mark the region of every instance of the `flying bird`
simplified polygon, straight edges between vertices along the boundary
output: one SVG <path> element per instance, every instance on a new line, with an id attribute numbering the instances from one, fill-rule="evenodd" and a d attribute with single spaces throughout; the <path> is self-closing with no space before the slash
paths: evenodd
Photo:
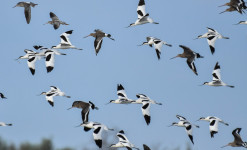
<path id="1" fill-rule="evenodd" d="M 115 144 L 113 144 L 109 147 L 114 147 L 119 148 L 124 147 L 128 149 L 128 150 L 132 150 L 132 148 L 139 150 L 139 148 L 137 148 L 131 143 L 130 142 L 125 135 L 124 131 L 122 130 L 118 132 L 117 135 L 117 136 L 119 140 L 119 142 Z"/>
<path id="2" fill-rule="evenodd" d="M 63 96 L 69 98 L 71 97 L 64 94 L 66 93 L 63 92 L 58 88 L 54 86 L 50 86 L 50 91 L 46 92 L 43 92 L 39 95 L 45 95 L 46 97 L 46 99 L 51 106 L 54 107 L 54 103 L 53 98 L 55 96 Z"/>
<path id="3" fill-rule="evenodd" d="M 217 62 L 212 73 L 213 79 L 213 81 L 209 82 L 204 82 L 203 85 L 216 86 L 214 87 L 221 86 L 226 86 L 231 88 L 235 88 L 233 87 L 235 86 L 229 85 L 225 83 L 221 80 L 220 70 L 220 66 L 218 62 Z"/>
<path id="4" fill-rule="evenodd" d="M 202 120 L 210 122 L 209 127 L 211 138 L 215 137 L 214 136 L 214 134 L 218 133 L 218 126 L 219 122 L 225 124 L 227 126 L 229 126 L 229 124 L 224 122 L 223 120 L 217 117 L 211 116 L 207 116 L 209 117 L 202 117 L 197 121 Z"/>
<path id="5" fill-rule="evenodd" d="M 94 109 L 98 110 L 98 107 L 94 106 L 96 105 L 90 101 L 89 102 L 79 101 L 74 101 L 71 108 L 68 108 L 68 110 L 73 108 L 77 108 L 82 109 L 81 114 L 83 123 L 86 122 L 88 122 L 88 117 L 89 115 L 90 109 L 94 110 Z M 89 131 L 90 129 L 91 128 L 84 127 L 85 132 L 86 131 Z"/>
<path id="6" fill-rule="evenodd" d="M 114 100 L 109 100 L 111 101 L 107 104 L 111 103 L 122 104 L 128 104 L 132 103 L 132 100 L 128 98 L 124 88 L 122 85 L 123 84 L 118 84 L 117 87 L 117 91 L 118 99 Z"/>
<path id="7" fill-rule="evenodd" d="M 229 8 L 224 11 L 219 14 L 221 14 L 225 12 L 227 12 L 238 11 L 240 14 L 245 13 L 244 10 L 245 9 L 247 8 L 245 4 L 244 0 L 230 0 L 230 2 L 223 4 L 225 5 L 218 6 L 220 7 L 225 6 L 229 6 Z"/>
<path id="8" fill-rule="evenodd" d="M 243 142 L 241 136 L 240 137 L 241 128 L 237 128 L 232 131 L 232 135 L 234 136 L 234 141 L 230 143 L 228 143 L 227 145 L 220 147 L 222 148 L 227 146 L 236 147 L 242 147 L 247 148 L 247 142 Z"/>
<path id="9" fill-rule="evenodd" d="M 188 135 L 192 143 L 194 144 L 192 132 L 192 124 L 188 121 L 187 120 L 185 117 L 178 115 L 175 116 L 180 120 L 178 123 L 174 122 L 168 127 L 172 126 L 185 127 L 186 132 Z M 195 125 L 194 126 L 198 128 L 200 127 L 196 125 Z"/>
<path id="10" fill-rule="evenodd" d="M 100 51 L 103 40 L 104 37 L 108 37 L 109 39 L 113 40 L 115 39 L 111 38 L 111 34 L 107 34 L 102 31 L 102 30 L 97 29 L 93 31 L 95 31 L 95 33 L 91 33 L 88 35 L 83 38 L 85 38 L 89 36 L 91 36 L 95 38 L 94 44 L 96 56 L 97 56 L 98 52 Z"/>
<path id="11" fill-rule="evenodd" d="M 67 23 L 60 20 L 59 19 L 53 12 L 50 12 L 50 17 L 52 20 L 53 21 L 49 21 L 43 25 L 48 24 L 54 25 L 53 26 L 55 30 L 59 28 L 60 26 L 60 24 L 65 25 L 70 25 L 68 24 Z"/>
<path id="12" fill-rule="evenodd" d="M 170 59 L 173 59 L 177 57 L 186 58 L 187 58 L 187 63 L 191 70 L 197 75 L 198 75 L 197 70 L 194 63 L 196 57 L 197 58 L 202 58 L 204 57 L 200 55 L 200 54 L 193 51 L 189 48 L 185 46 L 181 45 L 179 45 L 179 47 L 183 48 L 184 52 L 182 54 L 178 54 L 178 55 Z"/>
<path id="13" fill-rule="evenodd" d="M 195 39 L 206 38 L 207 38 L 207 41 L 208 43 L 212 54 L 214 54 L 215 50 L 215 41 L 218 39 L 229 39 L 229 37 L 225 37 L 223 36 L 215 30 L 211 28 L 207 27 L 208 31 L 208 32 L 202 35 L 200 35 Z"/>
<path id="14" fill-rule="evenodd" d="M 68 30 L 70 31 L 67 31 L 61 34 L 60 37 L 61 41 L 60 44 L 59 44 L 56 46 L 52 46 L 52 49 L 74 49 L 81 50 L 83 49 L 78 48 L 71 44 L 70 39 L 69 41 L 69 37 L 73 32 L 73 30 Z"/>
<path id="15" fill-rule="evenodd" d="M 247 24 L 247 21 L 240 21 L 236 24 L 233 25 L 243 24 Z"/>
<path id="16" fill-rule="evenodd" d="M 161 40 L 157 38 L 151 37 L 147 37 L 146 40 L 147 38 L 147 42 L 143 42 L 142 46 L 143 45 L 149 45 L 151 48 L 153 44 L 159 61 L 160 58 L 161 52 L 161 47 L 162 49 L 163 44 L 169 46 L 170 47 L 173 45 L 166 43 L 166 42 Z"/>
<path id="17" fill-rule="evenodd" d="M 12 126 L 12 124 L 8 123 L 0 122 L 0 126 Z"/>
<path id="18" fill-rule="evenodd" d="M 131 103 L 143 104 L 142 103 L 143 100 L 148 100 L 148 102 L 152 103 L 150 104 L 155 104 L 162 105 L 162 103 L 157 102 L 154 100 L 150 99 L 147 95 L 143 94 L 136 94 L 136 97 L 139 99 L 135 100 L 132 100 Z"/>
<path id="19" fill-rule="evenodd" d="M 19 2 L 12 8 L 19 7 L 24 7 L 24 12 L 27 24 L 29 24 L 31 19 L 31 7 L 33 7 L 33 8 L 37 5 L 39 5 L 31 2 Z"/>
<path id="20" fill-rule="evenodd" d="M 0 93 L 0 97 L 3 99 L 7 99 L 7 97 L 5 97 L 3 93 Z"/>
<path id="21" fill-rule="evenodd" d="M 94 140 L 96 144 L 99 148 L 102 148 L 102 133 L 104 130 L 107 131 L 112 131 L 115 129 L 111 129 L 104 125 L 100 123 L 94 122 L 84 122 L 79 125 L 85 127 L 89 129 L 94 129 L 93 134 Z"/>
<path id="22" fill-rule="evenodd" d="M 145 4 L 144 0 L 140 0 L 138 4 L 137 10 L 138 18 L 135 23 L 131 23 L 128 27 L 139 25 L 146 24 L 146 23 L 159 24 L 159 23 L 153 21 L 153 19 L 149 17 L 149 13 L 146 13 L 145 8 Z"/>

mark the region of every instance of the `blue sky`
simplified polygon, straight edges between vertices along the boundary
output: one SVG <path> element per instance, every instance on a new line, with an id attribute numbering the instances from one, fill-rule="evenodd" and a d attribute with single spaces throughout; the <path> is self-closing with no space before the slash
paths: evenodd
<path id="1" fill-rule="evenodd" d="M 217 149 L 233 140 L 231 133 L 236 127 L 242 127 L 242 139 L 247 140 L 246 99 L 246 78 L 247 72 L 245 68 L 246 61 L 247 31 L 245 25 L 232 25 L 246 19 L 246 15 L 241 15 L 236 12 L 220 14 L 227 7 L 217 7 L 228 1 L 199 0 L 195 1 L 191 0 L 184 1 L 160 0 L 146 1 L 146 10 L 158 25 L 150 24 L 128 28 L 124 28 L 137 19 L 136 8 L 139 0 L 118 1 L 114 0 L 71 1 L 61 0 L 53 1 L 45 0 L 32 2 L 39 4 L 32 11 L 32 16 L 30 24 L 26 24 L 23 8 L 12 8 L 18 1 L 3 1 L 0 11 L 2 19 L 0 31 L 2 34 L 0 82 L 0 91 L 4 93 L 8 99 L 0 101 L 0 121 L 13 123 L 13 127 L 0 128 L 0 135 L 10 142 L 19 143 L 24 141 L 39 142 L 42 137 L 51 137 L 57 147 L 67 146 L 79 149 L 86 145 L 96 150 L 96 146 L 92 139 L 92 132 L 85 133 L 82 128 L 73 128 L 81 123 L 80 109 L 67 110 L 75 100 L 92 101 L 101 109 L 97 111 L 90 111 L 90 121 L 96 121 L 117 129 L 123 129 L 131 142 L 141 149 L 143 142 L 153 148 L 159 143 L 163 147 L 173 148 L 179 146 L 184 149 L 189 140 L 183 128 L 173 127 L 167 128 L 171 123 L 177 121 L 176 114 L 182 115 L 192 122 L 198 124 L 200 128 L 194 130 L 194 150 L 202 150 Z M 67 30 L 74 30 L 70 38 L 72 44 L 84 50 L 61 50 L 67 56 L 56 56 L 54 70 L 47 75 L 44 60 L 36 62 L 36 74 L 32 76 L 24 59 L 19 63 L 13 60 L 24 54 L 24 49 L 33 49 L 32 45 L 42 45 L 48 48 L 60 42 L 59 35 Z M 135 94 L 142 93 L 163 104 L 162 106 L 151 105 L 151 123 L 147 127 L 141 113 L 141 105 L 121 105 L 113 104 L 105 105 L 109 100 L 117 98 L 116 87 L 120 83 L 124 86 L 129 98 L 135 99 Z M 178 45 L 185 45 L 205 57 L 195 61 L 199 76 L 194 75 L 187 65 L 185 59 L 179 58 L 168 60 L 172 57 L 183 51 Z M 211 55 L 206 39 L 192 40 L 199 35 L 207 32 L 206 27 L 214 28 L 221 34 L 231 39 L 216 41 L 216 54 Z M 214 139 L 210 138 L 207 122 L 194 122 L 201 117 L 211 115 L 218 116 L 230 124 L 228 127 L 220 124 L 219 132 Z M 222 80 L 232 85 L 236 88 L 199 86 L 203 82 L 212 80 L 211 71 L 218 60 L 221 66 Z M 101 29 L 105 32 L 111 34 L 115 41 L 105 38 L 98 56 L 96 58 L 93 45 L 94 39 L 90 37 L 86 39 L 82 38 L 90 33 L 95 29 Z M 154 49 L 147 46 L 138 47 L 138 45 L 145 41 L 147 36 L 155 36 L 173 45 L 173 47 L 162 46 L 161 60 L 158 61 Z M 44 96 L 36 96 L 44 91 L 48 91 L 51 85 L 57 86 L 73 98 L 54 97 L 55 107 L 53 108 L 47 103 Z M 71 25 L 61 27 L 55 31 L 52 26 L 43 24 L 50 20 L 49 12 L 53 12 L 62 20 Z M 113 133 L 113 143 L 118 140 Z"/>

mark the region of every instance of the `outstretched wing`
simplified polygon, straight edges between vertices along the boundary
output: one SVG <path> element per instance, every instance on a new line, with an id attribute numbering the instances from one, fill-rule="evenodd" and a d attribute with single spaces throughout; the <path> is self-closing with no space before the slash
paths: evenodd
<path id="1" fill-rule="evenodd" d="M 37 57 L 34 55 L 29 55 L 29 57 L 27 63 L 30 70 L 33 76 L 35 73 L 35 62 L 37 61 Z"/>
<path id="2" fill-rule="evenodd" d="M 236 144 L 240 144 L 240 146 L 243 142 L 240 135 L 241 129 L 242 128 L 236 128 L 236 129 L 232 131 L 232 133 L 234 137 L 234 141 Z"/>
<path id="3" fill-rule="evenodd" d="M 215 50 L 215 41 L 217 40 L 217 36 L 215 35 L 209 35 L 209 38 L 208 36 L 207 41 L 208 43 L 212 54 L 214 54 Z"/>
<path id="4" fill-rule="evenodd" d="M 103 41 L 103 37 L 101 36 L 96 36 L 94 43 L 95 50 L 96 54 L 97 55 L 101 48 L 102 43 Z"/>
<path id="5" fill-rule="evenodd" d="M 158 59 L 160 59 L 161 50 L 163 43 L 162 41 L 158 39 L 154 39 L 154 47 L 156 51 Z"/>
<path id="6" fill-rule="evenodd" d="M 146 15 L 145 8 L 145 4 L 144 0 L 140 0 L 138 4 L 137 10 L 138 18 L 139 19 L 140 19 Z"/>
<path id="7" fill-rule="evenodd" d="M 193 59 L 189 59 L 188 57 L 187 62 L 187 63 L 191 70 L 197 75 L 198 75 L 197 70 L 195 66 L 194 61 Z"/>
<path id="8" fill-rule="evenodd" d="M 121 84 L 118 84 L 117 89 L 117 94 L 119 99 L 128 99 L 124 88 Z"/>
<path id="9" fill-rule="evenodd" d="M 186 118 L 182 116 L 178 115 L 175 116 L 181 121 L 186 121 Z"/>
<path id="10" fill-rule="evenodd" d="M 26 21 L 29 25 L 31 18 L 31 9 L 30 5 L 25 5 L 24 10 Z"/>
<path id="11" fill-rule="evenodd" d="M 100 125 L 96 125 L 95 127 L 94 125 L 94 129 L 93 134 L 94 140 L 96 144 L 99 148 L 102 148 L 102 135 L 103 127 Z"/>
<path id="12" fill-rule="evenodd" d="M 192 143 L 194 144 L 192 132 L 192 125 L 188 122 L 184 122 L 186 132 L 188 135 Z"/>
<path id="13" fill-rule="evenodd" d="M 213 81 L 221 81 L 220 68 L 220 66 L 218 62 L 217 62 L 212 73 L 213 79 Z"/>
<path id="14" fill-rule="evenodd" d="M 214 136 L 214 134 L 218 133 L 218 126 L 219 120 L 217 119 L 210 119 L 210 123 L 209 127 L 211 138 L 215 137 Z"/>
<path id="15" fill-rule="evenodd" d="M 50 50 L 49 50 L 45 52 L 45 56 L 46 60 L 45 64 L 46 64 L 47 73 L 51 72 L 53 70 L 54 66 L 54 60 L 55 62 L 54 56 L 54 52 Z"/>
<path id="16" fill-rule="evenodd" d="M 69 30 L 71 31 L 67 31 L 63 33 L 60 35 L 61 41 L 60 43 L 63 44 L 67 44 L 72 45 L 69 39 L 69 36 L 72 34 L 73 30 Z"/>
<path id="17" fill-rule="evenodd" d="M 145 99 L 142 103 L 142 113 L 147 124 L 148 125 L 149 125 L 151 120 L 150 111 L 150 102 L 149 101 L 145 101 Z"/>

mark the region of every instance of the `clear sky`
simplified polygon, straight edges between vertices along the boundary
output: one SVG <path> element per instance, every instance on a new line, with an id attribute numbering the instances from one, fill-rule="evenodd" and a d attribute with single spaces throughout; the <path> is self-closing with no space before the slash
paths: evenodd
<path id="1" fill-rule="evenodd" d="M 216 150 L 234 139 L 230 132 L 237 127 L 243 128 L 241 133 L 243 140 L 247 140 L 246 96 L 247 82 L 246 78 L 247 34 L 247 25 L 232 25 L 246 19 L 246 15 L 241 15 L 237 12 L 218 14 L 227 7 L 217 7 L 228 1 L 202 0 L 189 0 L 183 1 L 165 0 L 146 0 L 146 10 L 158 25 L 149 24 L 128 28 L 124 28 L 137 19 L 136 11 L 138 0 L 92 0 L 88 1 L 72 0 L 45 0 L 32 2 L 39 4 L 32 11 L 31 24 L 27 24 L 24 15 L 24 9 L 19 7 L 12 8 L 19 1 L 15 0 L 10 1 L 6 0 L 0 6 L 1 19 L 0 26 L 1 37 L 0 82 L 0 91 L 4 93 L 8 99 L 0 101 L 0 121 L 13 123 L 13 127 L 0 127 L 0 136 L 10 142 L 19 143 L 24 141 L 37 142 L 44 137 L 50 137 L 54 140 L 56 147 L 68 146 L 77 149 L 87 146 L 93 149 L 97 148 L 93 141 L 92 132 L 85 133 L 82 128 L 73 128 L 81 123 L 80 109 L 67 110 L 75 100 L 92 101 L 101 109 L 90 112 L 89 120 L 100 122 L 112 128 L 123 129 L 131 142 L 141 149 L 143 142 L 154 149 L 159 143 L 163 147 L 173 148 L 179 146 L 184 149 L 189 140 L 183 128 L 173 127 L 167 128 L 171 123 L 177 121 L 176 114 L 184 116 L 193 123 L 200 125 L 199 129 L 194 130 L 194 150 Z M 21 60 L 20 64 L 15 59 L 24 55 L 24 49 L 31 49 L 34 44 L 50 47 L 60 42 L 60 34 L 69 30 L 75 30 L 70 37 L 71 43 L 84 50 L 61 50 L 67 56 L 56 56 L 54 70 L 50 73 L 46 73 L 44 60 L 36 61 L 36 74 L 32 76 L 27 66 L 26 60 Z M 135 94 L 142 93 L 163 104 L 162 106 L 156 105 L 151 105 L 151 123 L 147 127 L 141 112 L 141 105 L 121 105 L 113 104 L 105 105 L 109 100 L 117 98 L 116 87 L 120 83 L 124 86 L 129 98 L 136 99 Z M 195 75 L 188 67 L 185 59 L 179 58 L 168 60 L 172 57 L 183 51 L 178 45 L 184 45 L 201 54 L 205 58 L 196 60 L 195 64 L 199 75 Z M 206 27 L 214 28 L 221 34 L 231 38 L 216 41 L 216 54 L 211 55 L 206 39 L 192 40 L 199 35 L 207 32 Z M 235 85 L 234 89 L 226 87 L 197 86 L 204 82 L 212 80 L 212 71 L 217 60 L 221 66 L 222 80 L 231 85 Z M 213 115 L 221 118 L 231 126 L 219 125 L 219 133 L 211 140 L 207 122 L 196 122 L 200 117 Z M 107 33 L 111 34 L 115 41 L 105 38 L 98 56 L 95 55 L 92 37 L 82 38 L 96 29 L 100 29 Z M 147 46 L 138 47 L 138 45 L 145 41 L 147 36 L 153 36 L 161 39 L 173 45 L 173 47 L 163 46 L 159 62 L 154 49 Z M 42 96 L 36 96 L 44 91 L 48 91 L 51 85 L 58 87 L 72 98 L 54 97 L 55 105 L 53 109 Z M 53 12 L 62 20 L 71 25 L 61 27 L 55 31 L 52 26 L 43 24 L 50 20 L 49 12 Z M 113 143 L 117 141 L 116 133 L 112 134 Z"/>

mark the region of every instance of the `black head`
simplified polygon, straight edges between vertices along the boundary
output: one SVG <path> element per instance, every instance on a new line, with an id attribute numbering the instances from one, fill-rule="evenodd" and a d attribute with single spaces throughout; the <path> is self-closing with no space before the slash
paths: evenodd
<path id="1" fill-rule="evenodd" d="M 203 85 L 205 85 L 209 83 L 210 82 L 204 82 Z"/>
<path id="2" fill-rule="evenodd" d="M 107 37 L 111 37 L 111 34 L 107 34 Z"/>

